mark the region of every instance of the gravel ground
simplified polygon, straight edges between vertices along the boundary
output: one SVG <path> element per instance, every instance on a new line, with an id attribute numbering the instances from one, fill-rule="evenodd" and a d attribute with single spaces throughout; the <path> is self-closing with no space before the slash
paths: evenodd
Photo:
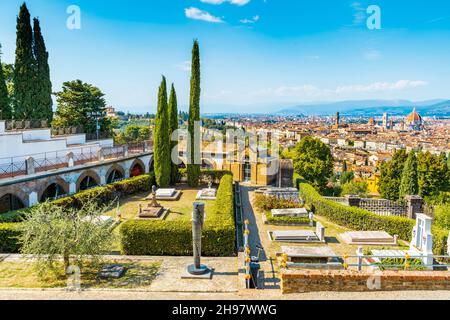
<path id="1" fill-rule="evenodd" d="M 9 290 L 0 290 L 0 300 L 450 300 L 450 291 L 408 291 L 386 292 L 346 293 L 321 292 L 287 295 L 281 295 L 274 290 L 266 291 L 259 291 L 232 293 L 190 293 L 126 291 L 116 290 L 100 291 L 102 290 L 85 291 L 80 293 L 57 290 L 22 290 L 13 289 Z"/>

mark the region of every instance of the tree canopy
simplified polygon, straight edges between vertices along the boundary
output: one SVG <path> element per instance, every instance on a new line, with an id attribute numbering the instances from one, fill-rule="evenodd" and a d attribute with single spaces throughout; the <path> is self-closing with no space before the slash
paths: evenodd
<path id="1" fill-rule="evenodd" d="M 419 190 L 418 184 L 417 161 L 416 156 L 414 151 L 410 152 L 406 161 L 404 167 L 401 178 L 399 193 L 399 199 L 402 200 L 409 195 L 417 195 Z"/>
<path id="2" fill-rule="evenodd" d="M 99 121 L 100 131 L 105 132 L 111 131 L 111 120 L 107 118 L 105 113 L 106 105 L 104 95 L 100 89 L 90 84 L 82 82 L 81 80 L 76 80 L 63 83 L 62 91 L 54 93 L 57 98 L 57 107 L 56 116 L 52 126 L 59 127 L 83 126 L 86 133 L 96 133 L 96 122 L 95 117 L 91 114 L 101 114 Z"/>
<path id="3" fill-rule="evenodd" d="M 330 148 L 320 140 L 308 136 L 301 140 L 294 149 L 294 168 L 295 172 L 311 183 L 316 187 L 322 189 L 325 187 L 328 180 L 333 175 L 333 159 Z"/>

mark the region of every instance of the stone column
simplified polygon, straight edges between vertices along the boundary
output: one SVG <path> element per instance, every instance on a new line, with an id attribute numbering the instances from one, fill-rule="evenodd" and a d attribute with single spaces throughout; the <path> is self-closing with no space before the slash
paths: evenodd
<path id="1" fill-rule="evenodd" d="M 76 182 L 71 182 L 69 185 L 69 194 L 71 195 L 76 193 L 77 192 L 76 187 Z"/>
<path id="2" fill-rule="evenodd" d="M 125 145 L 124 148 L 124 157 L 128 157 L 129 155 L 128 145 Z"/>
<path id="3" fill-rule="evenodd" d="M 98 159 L 99 161 L 103 161 L 105 160 L 104 153 L 104 149 L 102 148 L 100 148 L 98 152 Z"/>
<path id="4" fill-rule="evenodd" d="M 405 198 L 407 205 L 407 214 L 408 218 L 412 219 L 416 219 L 417 214 L 423 213 L 423 208 L 424 202 L 422 197 L 415 195 L 410 195 L 405 197 Z"/>
<path id="5" fill-rule="evenodd" d="M 26 173 L 28 175 L 36 174 L 35 173 L 34 161 L 33 157 L 27 157 L 25 161 Z"/>
<path id="6" fill-rule="evenodd" d="M 70 167 L 74 167 L 75 163 L 74 160 L 74 156 L 73 152 L 70 152 L 66 154 L 66 160 L 69 168 Z"/>
<path id="7" fill-rule="evenodd" d="M 201 276 L 210 273 L 210 269 L 207 267 L 201 264 L 201 242 L 202 232 L 205 216 L 205 204 L 200 202 L 196 202 L 193 204 L 192 223 L 193 245 L 193 250 L 194 264 L 187 267 L 187 272 L 194 276 Z"/>
<path id="8" fill-rule="evenodd" d="M 28 201 L 29 207 L 31 207 L 39 203 L 38 196 L 37 192 L 34 191 L 29 194 L 29 197 Z"/>
<path id="9" fill-rule="evenodd" d="M 346 196 L 348 204 L 348 205 L 352 207 L 360 207 L 361 199 L 359 196 L 353 195 L 348 195 Z"/>

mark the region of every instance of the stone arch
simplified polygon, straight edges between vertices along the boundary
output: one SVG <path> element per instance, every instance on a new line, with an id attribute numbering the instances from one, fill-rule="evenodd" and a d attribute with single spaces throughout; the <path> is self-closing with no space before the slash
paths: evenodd
<path id="1" fill-rule="evenodd" d="M 24 208 L 28 206 L 28 195 L 17 187 L 12 186 L 7 188 L 4 192 L 0 193 L 0 213 L 3 213 L 20 209 Z"/>
<path id="2" fill-rule="evenodd" d="M 142 160 L 138 159 L 135 159 L 131 165 L 130 168 L 130 177 L 134 177 L 139 176 L 145 174 L 145 165 Z"/>
<path id="3" fill-rule="evenodd" d="M 125 170 L 122 166 L 118 164 L 115 164 L 110 167 L 105 176 L 107 185 L 108 184 L 112 183 L 120 179 L 126 178 L 125 177 Z"/>
<path id="4" fill-rule="evenodd" d="M 44 183 L 38 192 L 38 198 L 40 202 L 44 201 L 48 198 L 52 198 L 57 196 L 61 196 L 65 194 L 69 194 L 69 183 L 62 178 L 60 177 L 55 176 L 48 179 L 45 184 Z M 50 196 L 48 197 L 46 196 L 46 192 L 50 192 Z M 53 191 L 58 191 L 58 194 L 53 195 Z M 54 190 L 52 189 L 55 188 Z"/>
<path id="5" fill-rule="evenodd" d="M 154 159 L 152 156 L 149 162 L 149 172 L 154 172 Z"/>
<path id="6" fill-rule="evenodd" d="M 95 186 L 99 186 L 101 180 L 99 176 L 95 171 L 91 170 L 87 170 L 82 173 L 77 180 L 76 187 L 77 185 L 77 192 L 88 189 Z M 87 179 L 87 180 L 84 179 L 88 178 Z"/>

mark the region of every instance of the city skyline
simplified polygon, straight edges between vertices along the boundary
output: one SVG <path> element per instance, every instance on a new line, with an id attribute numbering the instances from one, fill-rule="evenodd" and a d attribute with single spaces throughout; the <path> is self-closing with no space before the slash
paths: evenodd
<path id="1" fill-rule="evenodd" d="M 311 1 L 229 0 L 154 1 L 150 4 L 143 1 L 134 1 L 134 7 L 100 1 L 91 2 L 82 0 L 77 3 L 81 11 L 81 29 L 69 30 L 66 26 L 70 1 L 47 1 L 43 3 L 31 0 L 26 2 L 32 16 L 39 16 L 50 57 L 53 91 L 59 91 L 63 82 L 79 78 L 100 88 L 106 95 L 107 103 L 121 110 L 142 113 L 155 111 L 157 89 L 161 74 L 165 74 L 170 82 L 175 82 L 182 111 L 187 109 L 189 95 L 189 56 L 193 38 L 200 41 L 202 60 L 202 111 L 206 113 L 223 112 L 225 107 L 230 112 L 253 112 L 275 112 L 292 105 L 321 103 L 348 100 L 407 100 L 418 101 L 448 98 L 445 90 L 450 83 L 450 67 L 447 60 L 450 55 L 450 43 L 441 40 L 449 37 L 450 18 L 441 14 L 449 5 L 438 1 L 436 6 L 398 1 L 394 4 L 387 1 L 377 1 L 381 14 L 381 30 L 369 30 L 366 24 L 370 15 L 365 11 L 373 2 L 361 1 L 342 1 L 333 4 L 323 1 Z M 21 1 L 9 0 L 1 3 L 0 40 L 3 52 L 2 61 L 10 63 L 14 62 L 15 40 L 15 21 Z"/>

